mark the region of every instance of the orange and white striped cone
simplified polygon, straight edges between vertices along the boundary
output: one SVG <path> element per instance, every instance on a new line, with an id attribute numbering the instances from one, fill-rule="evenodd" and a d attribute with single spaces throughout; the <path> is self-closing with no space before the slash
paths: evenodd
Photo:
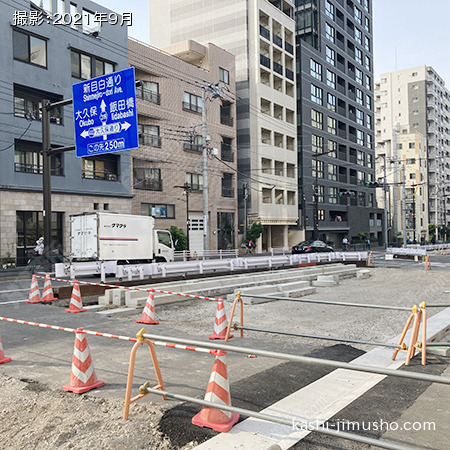
<path id="1" fill-rule="evenodd" d="M 1 335 L 0 338 L 0 364 L 6 363 L 11 361 L 11 358 L 4 355 L 2 342 L 1 339 Z"/>
<path id="2" fill-rule="evenodd" d="M 139 320 L 136 320 L 137 323 L 151 324 L 154 325 L 159 324 L 159 322 L 155 320 L 155 315 L 154 296 L 152 292 L 149 292 L 141 317 Z"/>
<path id="3" fill-rule="evenodd" d="M 70 383 L 63 386 L 63 390 L 80 394 L 96 388 L 104 386 L 104 382 L 97 379 L 91 357 L 87 340 L 82 328 L 78 328 L 76 331 Z"/>
<path id="4" fill-rule="evenodd" d="M 34 274 L 33 273 L 30 289 L 29 296 L 28 300 L 24 301 L 27 303 L 38 303 L 42 302 L 42 298 L 41 298 L 38 284 L 36 275 Z"/>
<path id="5" fill-rule="evenodd" d="M 83 307 L 80 290 L 79 283 L 75 280 L 73 287 L 70 304 L 68 309 L 65 309 L 65 312 L 74 313 L 78 313 L 86 311 L 87 310 Z"/>
<path id="6" fill-rule="evenodd" d="M 226 337 L 227 320 L 225 310 L 223 299 L 219 298 L 217 302 L 216 314 L 214 323 L 213 334 L 208 338 L 211 340 L 215 339 L 219 339 L 224 340 Z M 230 334 L 228 338 L 233 338 L 234 336 Z"/>
<path id="7" fill-rule="evenodd" d="M 223 405 L 231 406 L 231 399 L 227 371 L 227 366 L 225 360 L 225 354 L 217 355 L 215 360 L 204 400 L 215 403 L 219 407 Z M 192 418 L 192 424 L 202 427 L 207 427 L 219 432 L 228 432 L 239 419 L 239 414 L 221 410 L 208 406 L 203 406 L 201 411 Z"/>
<path id="8" fill-rule="evenodd" d="M 52 286 L 51 281 L 50 274 L 46 273 L 45 281 L 43 291 L 42 302 L 45 302 L 57 300 L 57 299 L 53 294 Z"/>

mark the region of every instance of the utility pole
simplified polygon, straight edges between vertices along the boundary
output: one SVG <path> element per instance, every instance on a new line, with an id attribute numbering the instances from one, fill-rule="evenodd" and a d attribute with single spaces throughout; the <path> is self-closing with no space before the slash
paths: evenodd
<path id="1" fill-rule="evenodd" d="M 395 237 L 398 231 L 398 226 L 397 222 L 398 218 L 398 207 L 397 203 L 398 197 L 398 178 L 397 165 L 398 157 L 397 138 L 397 134 L 399 131 L 399 124 L 397 123 L 396 127 L 393 131 L 393 153 L 394 175 L 394 188 L 393 193 L 394 191 L 393 200 L 393 234 Z"/>
<path id="2" fill-rule="evenodd" d="M 384 183 L 383 187 L 384 195 L 384 232 L 385 248 L 388 248 L 389 244 L 388 223 L 388 213 L 387 192 L 387 188 L 388 190 L 387 181 L 387 176 L 386 159 L 386 155 L 383 155 L 384 163 Z"/>
<path id="3" fill-rule="evenodd" d="M 416 190 L 417 186 L 415 184 L 411 187 L 413 187 L 413 191 L 412 198 L 413 202 L 412 203 L 412 216 L 413 234 L 413 243 L 416 243 L 416 211 L 415 202 Z"/>
<path id="4" fill-rule="evenodd" d="M 45 270 L 47 271 L 51 271 L 52 239 L 51 220 L 51 162 L 50 139 L 50 101 L 46 99 L 42 101 L 42 146 L 43 168 L 43 208 L 44 242 Z"/>
<path id="5" fill-rule="evenodd" d="M 244 239 L 246 239 L 248 228 L 247 210 L 248 190 L 248 185 L 247 183 L 243 183 L 243 190 L 244 210 Z"/>
<path id="6" fill-rule="evenodd" d="M 403 240 L 403 247 L 406 247 L 406 189 L 405 164 L 402 164 L 402 208 L 403 212 L 402 216 Z"/>

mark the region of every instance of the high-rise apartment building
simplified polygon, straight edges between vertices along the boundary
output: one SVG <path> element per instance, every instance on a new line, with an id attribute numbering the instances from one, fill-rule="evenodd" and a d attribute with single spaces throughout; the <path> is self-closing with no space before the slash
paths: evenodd
<path id="1" fill-rule="evenodd" d="M 26 252 L 36 246 L 36 241 L 43 233 L 43 177 L 41 105 L 44 99 L 54 102 L 72 98 L 72 84 L 128 67 L 127 25 L 120 26 L 123 17 L 88 0 L 72 2 L 65 0 L 28 1 L 19 0 L 14 2 L 3 2 L 0 17 L 0 37 L 2 44 L 0 55 L 0 256 L 10 256 L 25 264 L 27 260 Z M 131 213 L 130 170 L 129 151 L 76 159 L 74 151 L 54 154 L 51 158 L 52 214 L 52 245 L 67 256 L 70 251 L 69 238 L 70 214 L 95 211 Z M 53 108 L 50 120 L 50 143 L 53 148 L 74 145 L 73 106 Z M 100 13 L 106 22 L 95 22 L 95 13 Z M 56 23 L 58 16 L 65 16 L 64 25 Z M 94 111 L 81 111 L 86 119 Z"/>
<path id="2" fill-rule="evenodd" d="M 308 238 L 315 237 L 339 244 L 345 235 L 352 239 L 363 233 L 370 233 L 380 244 L 384 244 L 382 229 L 382 210 L 377 208 L 375 189 L 368 186 L 374 181 L 375 169 L 373 95 L 373 63 L 372 0 L 296 0 L 296 40 L 298 71 L 297 78 L 297 107 L 299 130 L 299 147 L 301 166 L 299 173 L 299 203 L 304 213 L 302 220 Z"/>
<path id="3" fill-rule="evenodd" d="M 450 94 L 441 78 L 432 67 L 425 65 L 382 74 L 375 87 L 376 149 L 377 155 L 385 155 L 389 165 L 389 170 L 395 173 L 394 186 L 391 187 L 391 199 L 390 212 L 393 235 L 402 231 L 401 208 L 399 204 L 401 197 L 400 187 L 401 179 L 398 173 L 405 158 L 410 160 L 407 167 L 414 163 L 416 174 L 410 174 L 414 186 L 424 193 L 421 201 L 414 196 L 415 212 L 413 216 L 417 217 L 418 207 L 427 212 L 427 219 L 423 219 L 423 226 L 416 221 L 415 227 L 407 229 L 409 234 L 416 230 L 416 240 L 431 238 L 428 234 L 428 223 L 441 226 L 450 226 L 450 166 L 449 162 L 450 150 Z M 419 153 L 411 158 L 404 154 L 405 139 L 408 135 L 417 137 L 407 143 L 409 149 L 415 148 Z M 407 198 L 411 204 L 411 197 Z M 381 177 L 382 173 L 376 175 Z"/>
<path id="4" fill-rule="evenodd" d="M 133 175 L 132 194 L 132 214 L 150 215 L 155 218 L 157 228 L 166 229 L 174 225 L 184 230 L 189 240 L 189 250 L 200 253 L 203 249 L 203 197 L 204 191 L 202 126 L 204 107 L 207 121 L 206 131 L 210 138 L 207 162 L 208 166 L 209 246 L 211 250 L 237 248 L 237 197 L 235 103 L 236 95 L 235 88 L 234 55 L 212 44 L 201 45 L 191 40 L 176 44 L 163 52 L 155 48 L 129 39 L 129 64 L 134 66 L 138 86 L 136 90 L 139 130 L 139 148 L 131 150 Z M 222 85 L 223 98 L 214 98 L 207 88 L 217 84 Z M 203 90 L 206 97 L 203 103 Z"/>
<path id="5" fill-rule="evenodd" d="M 294 2 L 283 0 L 208 0 L 200 2 L 193 0 L 168 0 L 163 2 L 150 0 L 150 44 L 160 48 L 169 46 L 185 40 L 192 39 L 202 44 L 213 43 L 235 55 L 236 65 L 237 145 L 232 149 L 237 154 L 239 194 L 239 227 L 242 235 L 252 222 L 260 222 L 264 227 L 262 238 L 258 240 L 259 250 L 296 244 L 301 237 L 301 231 L 288 228 L 297 225 L 299 217 L 297 189 L 297 131 L 295 87 L 296 75 L 294 50 L 295 46 Z"/>

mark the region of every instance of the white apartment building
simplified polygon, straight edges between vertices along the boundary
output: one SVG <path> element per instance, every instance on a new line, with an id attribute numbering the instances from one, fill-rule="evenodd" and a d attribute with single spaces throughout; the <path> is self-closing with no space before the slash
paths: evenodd
<path id="1" fill-rule="evenodd" d="M 164 2 L 150 0 L 150 44 L 159 48 L 167 47 L 181 41 L 192 39 L 202 44 L 213 43 L 235 55 L 236 61 L 236 77 L 237 145 L 235 149 L 238 158 L 239 218 L 239 228 L 241 237 L 252 222 L 260 222 L 264 227 L 263 238 L 258 240 L 258 251 L 278 247 L 287 247 L 298 242 L 301 238 L 299 229 L 289 230 L 289 226 L 297 225 L 299 217 L 297 190 L 297 131 L 295 87 L 296 83 L 294 48 L 295 42 L 295 23 L 293 19 L 293 2 L 285 0 L 207 0 L 200 2 L 193 0 L 168 0 Z"/>
<path id="2" fill-rule="evenodd" d="M 428 223 L 447 227 L 450 222 L 450 167 L 449 163 L 450 149 L 450 93 L 446 88 L 443 80 L 431 66 L 420 66 L 383 74 L 375 85 L 376 155 L 386 155 L 388 163 L 387 172 L 393 172 L 393 183 L 400 183 L 401 150 L 398 145 L 403 143 L 401 137 L 405 135 L 408 142 L 413 142 L 407 135 L 419 136 L 413 140 L 423 147 L 415 149 L 420 153 L 419 160 L 415 163 L 419 170 L 427 170 L 423 180 L 416 180 L 417 185 L 427 190 L 427 197 L 422 198 L 428 202 L 423 206 L 427 209 Z M 398 217 L 392 221 L 393 233 L 401 231 L 401 222 Z M 391 216 L 401 216 L 401 208 L 393 202 Z M 397 196 L 392 193 L 392 199 L 397 198 L 402 194 L 397 192 Z M 382 177 L 383 173 L 377 173 L 377 177 Z M 420 228 L 420 233 L 428 227 Z M 393 193 L 396 187 L 390 187 Z"/>

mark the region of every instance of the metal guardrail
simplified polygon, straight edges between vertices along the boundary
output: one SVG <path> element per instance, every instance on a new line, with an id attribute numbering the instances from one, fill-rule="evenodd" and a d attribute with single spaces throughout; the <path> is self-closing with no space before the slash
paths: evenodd
<path id="1" fill-rule="evenodd" d="M 239 249 L 221 250 L 195 250 L 191 251 L 187 250 L 179 251 L 175 251 L 175 261 L 185 261 L 203 259 L 214 259 L 235 258 L 239 256 Z"/>

